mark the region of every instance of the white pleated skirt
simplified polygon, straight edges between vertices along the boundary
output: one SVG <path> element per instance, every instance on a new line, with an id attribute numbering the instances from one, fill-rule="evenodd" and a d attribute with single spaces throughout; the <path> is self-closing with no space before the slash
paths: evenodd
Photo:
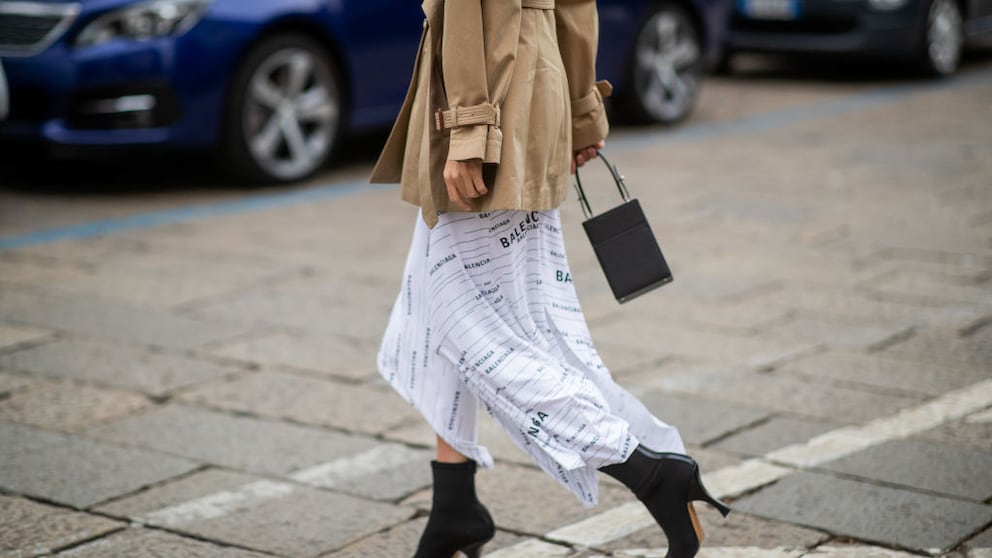
<path id="1" fill-rule="evenodd" d="M 490 453 L 477 442 L 478 403 L 540 467 L 591 507 L 598 501 L 598 467 L 624 462 L 639 443 L 655 451 L 685 453 L 679 431 L 654 417 L 638 399 L 616 384 L 594 348 L 571 278 L 557 209 L 539 212 L 443 213 L 434 229 L 428 229 L 419 212 L 402 282 L 378 355 L 378 367 L 385 380 L 422 413 L 437 434 L 458 451 L 487 468 L 494 464 Z"/>

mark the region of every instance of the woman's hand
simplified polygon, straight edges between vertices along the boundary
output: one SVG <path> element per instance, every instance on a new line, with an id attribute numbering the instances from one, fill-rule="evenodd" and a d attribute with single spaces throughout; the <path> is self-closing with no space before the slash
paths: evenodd
<path id="1" fill-rule="evenodd" d="M 573 153 L 571 168 L 571 173 L 574 174 L 577 168 L 582 166 L 587 162 L 597 157 L 597 151 L 605 147 L 605 140 L 601 140 L 593 145 L 588 146 Z"/>
<path id="2" fill-rule="evenodd" d="M 458 161 L 448 160 L 445 165 L 443 175 L 449 197 L 454 204 L 465 211 L 471 211 L 471 206 L 467 200 L 483 196 L 488 192 L 484 183 L 482 173 L 482 159 L 472 159 L 464 161 Z"/>

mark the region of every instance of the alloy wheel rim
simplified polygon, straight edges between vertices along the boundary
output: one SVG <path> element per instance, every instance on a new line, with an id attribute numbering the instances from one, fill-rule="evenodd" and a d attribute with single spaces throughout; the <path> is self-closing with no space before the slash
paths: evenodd
<path id="1" fill-rule="evenodd" d="M 299 48 L 287 48 L 275 52 L 261 62 L 250 79 L 243 119 L 243 128 L 247 144 L 254 160 L 268 174 L 280 179 L 289 180 L 304 176 L 321 164 L 331 149 L 340 116 L 340 98 L 334 81 L 327 67 L 310 52 Z"/>
<path id="2" fill-rule="evenodd" d="M 634 85 L 642 105 L 652 117 L 664 121 L 676 120 L 685 114 L 693 104 L 698 84 L 696 73 L 701 55 L 694 28 L 681 14 L 665 10 L 657 13 L 648 20 L 638 38 L 636 50 Z"/>
<path id="3" fill-rule="evenodd" d="M 928 21 L 927 42 L 928 54 L 936 70 L 945 74 L 953 72 L 957 67 L 960 57 L 963 40 L 961 14 L 954 0 L 936 0 L 932 3 L 929 13 Z"/>

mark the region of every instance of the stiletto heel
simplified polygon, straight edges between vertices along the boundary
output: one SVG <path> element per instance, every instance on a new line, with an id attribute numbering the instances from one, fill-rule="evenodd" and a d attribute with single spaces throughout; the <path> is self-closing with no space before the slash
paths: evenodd
<path id="1" fill-rule="evenodd" d="M 702 482 L 700 472 L 697 465 L 690 481 L 688 496 L 691 501 L 703 501 L 714 507 L 725 518 L 732 510 L 727 504 L 719 500 L 710 494 Z"/>
<path id="2" fill-rule="evenodd" d="M 673 453 L 656 453 L 638 445 L 625 463 L 603 467 L 601 471 L 617 479 L 631 490 L 649 511 L 668 539 L 668 552 L 665 558 L 692 558 L 697 554 L 704 535 L 692 501 L 704 501 L 717 508 L 724 517 L 731 511 L 729 507 L 708 493 L 702 483 L 698 465 L 690 456 Z"/>

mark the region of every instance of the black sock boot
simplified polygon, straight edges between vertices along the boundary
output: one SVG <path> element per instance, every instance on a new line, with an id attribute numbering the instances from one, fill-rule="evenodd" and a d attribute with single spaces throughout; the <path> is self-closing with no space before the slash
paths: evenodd
<path id="1" fill-rule="evenodd" d="M 495 535 L 494 523 L 488 511 L 477 499 L 474 480 L 477 465 L 473 460 L 462 463 L 446 463 L 431 461 L 434 482 L 432 507 L 427 525 L 422 535 L 414 558 L 450 558 L 460 550 L 471 558 L 477 558 L 481 553 L 481 547 Z"/>
<path id="2" fill-rule="evenodd" d="M 730 511 L 729 507 L 710 495 L 702 484 L 698 466 L 692 458 L 685 455 L 672 453 L 655 453 L 639 445 L 631 454 L 627 462 L 606 466 L 599 470 L 616 479 L 629 488 L 646 507 L 666 535 L 669 545 L 667 558 L 691 558 L 695 556 L 702 541 L 703 534 L 691 502 L 695 500 L 704 501 L 712 505 L 725 517 Z"/>

